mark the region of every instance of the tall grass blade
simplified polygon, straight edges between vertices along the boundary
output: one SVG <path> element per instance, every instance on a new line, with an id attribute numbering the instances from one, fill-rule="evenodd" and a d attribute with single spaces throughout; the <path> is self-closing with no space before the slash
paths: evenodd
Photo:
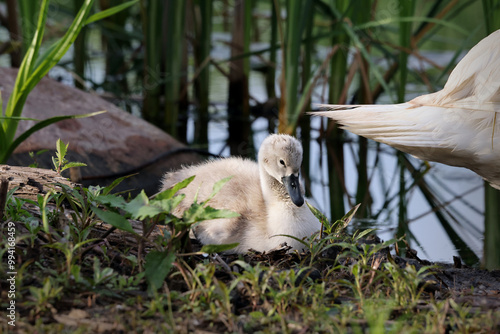
<path id="1" fill-rule="evenodd" d="M 331 218 L 340 217 L 345 213 L 344 198 L 345 181 L 344 166 L 344 133 L 332 120 L 328 120 L 330 130 L 327 143 L 329 147 L 328 162 L 329 191 L 331 212 Z M 345 98 L 341 98 L 344 89 L 348 65 L 349 37 L 343 33 L 342 23 L 338 20 L 333 27 L 333 36 L 331 40 L 332 46 L 339 45 L 339 51 L 332 56 L 330 63 L 328 103 L 335 104 L 345 104 Z M 336 9 L 345 13 L 349 6 L 349 0 L 330 1 L 332 11 Z"/>
<path id="2" fill-rule="evenodd" d="M 161 64 L 162 28 L 162 16 L 164 12 L 164 1 L 141 0 L 141 12 L 144 35 L 145 59 L 143 78 L 144 95 L 143 102 L 142 114 L 145 119 L 154 124 L 161 124 L 160 109 L 160 105 L 161 85 L 162 81 L 161 74 Z"/>
<path id="3" fill-rule="evenodd" d="M 139 3 L 140 0 L 132 0 L 112 7 L 94 14 L 89 17 L 85 22 L 85 25 L 98 21 L 118 13 L 138 3 Z"/>
<path id="4" fill-rule="evenodd" d="M 356 52 L 355 59 L 359 69 L 359 88 L 355 97 L 358 102 L 364 104 L 370 104 L 374 103 L 371 92 L 370 85 L 370 68 L 369 64 L 371 47 L 371 30 L 367 30 L 359 34 L 358 38 L 365 40 L 361 46 L 363 50 L 356 47 Z M 358 159 L 357 164 L 358 176 L 358 180 L 356 192 L 356 202 L 361 204 L 358 213 L 358 217 L 368 217 L 371 205 L 370 193 L 368 175 L 368 140 L 363 137 L 358 137 Z M 351 20 L 357 25 L 367 23 L 371 18 L 371 11 L 365 9 L 371 8 L 371 1 L 367 0 L 360 0 L 351 5 Z M 364 50 L 366 53 L 362 56 Z"/>
<path id="5" fill-rule="evenodd" d="M 415 7 L 415 0 L 400 0 L 399 5 L 399 15 L 401 20 L 399 24 L 399 44 L 402 49 L 399 53 L 399 72 L 398 103 L 405 102 L 406 86 L 408 74 L 408 57 L 409 55 L 406 50 L 411 50 L 412 30 L 412 22 L 403 20 L 403 19 L 414 15 Z M 404 156 L 403 152 L 397 151 L 399 170 L 399 190 L 398 221 L 397 238 L 400 238 L 405 235 L 410 236 L 411 232 L 408 225 L 407 216 L 407 210 L 406 205 L 407 201 L 406 196 L 406 189 Z M 398 249 L 403 250 L 405 246 L 400 240 Z"/>
<path id="6" fill-rule="evenodd" d="M 500 191 L 491 187 L 489 184 L 485 183 L 485 220 L 483 262 L 485 268 L 489 270 L 500 269 Z"/>
<path id="7" fill-rule="evenodd" d="M 485 268 L 490 270 L 495 269 L 500 269 L 500 190 L 495 189 L 485 182 L 485 221 L 484 244 L 484 254 L 483 263 Z M 489 34 L 500 28 L 500 4 L 498 1 L 488 0 L 483 0 L 483 8 L 487 34 Z"/>

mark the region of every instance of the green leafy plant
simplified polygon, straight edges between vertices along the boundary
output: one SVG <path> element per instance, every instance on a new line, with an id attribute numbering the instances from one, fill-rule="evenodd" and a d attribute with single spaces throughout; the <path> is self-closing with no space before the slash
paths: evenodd
<path id="1" fill-rule="evenodd" d="M 384 267 L 390 275 L 389 283 L 392 285 L 395 296 L 395 301 L 400 305 L 412 306 L 417 304 L 425 287 L 424 278 L 432 274 L 429 266 L 424 266 L 418 270 L 412 265 L 408 265 L 404 268 L 401 268 L 393 263 L 387 262 Z"/>
<path id="2" fill-rule="evenodd" d="M 33 300 L 32 304 L 35 306 L 35 312 L 37 313 L 45 311 L 53 306 L 50 304 L 55 300 L 61 298 L 60 292 L 62 291 L 63 287 L 58 286 L 54 279 L 50 277 L 46 277 L 44 280 L 43 286 L 39 288 L 35 287 L 29 287 L 30 292 Z"/>
<path id="3" fill-rule="evenodd" d="M 68 168 L 77 167 L 88 166 L 84 163 L 78 162 L 68 162 L 66 158 L 67 151 L 69 144 L 70 143 L 66 144 L 60 139 L 58 139 L 56 143 L 56 157 L 52 157 L 52 159 L 55 171 L 60 174 L 61 173 Z"/>
<path id="4" fill-rule="evenodd" d="M 177 254 L 186 252 L 190 228 L 202 221 L 214 219 L 236 217 L 240 214 L 225 210 L 214 209 L 207 204 L 210 199 L 214 197 L 224 184 L 228 182 L 230 178 L 226 178 L 214 184 L 212 193 L 204 201 L 198 202 L 197 195 L 191 206 L 184 211 L 181 218 L 172 213 L 185 196 L 175 194 L 180 190 L 188 186 L 194 178 L 193 176 L 156 195 L 153 199 L 149 199 L 143 190 L 128 203 L 124 198 L 113 195 L 103 195 L 95 197 L 95 201 L 106 206 L 108 211 L 93 205 L 92 209 L 99 218 L 118 229 L 129 232 L 135 235 L 141 240 L 147 237 L 156 225 L 166 225 L 168 229 L 156 249 L 149 252 L 146 256 L 145 275 L 149 285 L 153 291 L 159 289 L 162 283 L 172 268 Z M 235 248 L 237 244 L 229 245 L 205 245 L 200 252 L 219 252 Z M 141 220 L 143 224 L 143 232 L 142 239 L 134 230 L 129 219 Z"/>
<path id="5" fill-rule="evenodd" d="M 65 240 L 58 242 L 56 242 L 46 245 L 46 247 L 57 249 L 63 253 L 65 257 L 66 261 L 65 265 L 65 269 L 68 274 L 71 274 L 72 268 L 75 262 L 79 257 L 80 254 L 77 251 L 84 245 L 95 241 L 97 239 L 89 239 L 75 244 L 71 241 Z"/>

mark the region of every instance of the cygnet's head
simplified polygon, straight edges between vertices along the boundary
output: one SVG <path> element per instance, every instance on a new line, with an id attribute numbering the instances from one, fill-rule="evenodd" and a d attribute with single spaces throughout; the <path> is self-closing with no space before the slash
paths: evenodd
<path id="1" fill-rule="evenodd" d="M 258 153 L 259 163 L 269 175 L 285 186 L 290 198 L 294 204 L 300 207 L 304 204 L 304 195 L 300 186 L 299 177 L 303 154 L 302 145 L 297 139 L 291 136 L 282 134 L 271 134 L 263 142 Z"/>

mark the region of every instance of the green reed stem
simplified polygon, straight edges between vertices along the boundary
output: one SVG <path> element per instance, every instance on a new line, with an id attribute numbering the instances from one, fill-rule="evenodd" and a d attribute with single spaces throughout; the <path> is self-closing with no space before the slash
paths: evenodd
<path id="1" fill-rule="evenodd" d="M 483 264 L 485 268 L 490 270 L 495 269 L 500 269 L 500 190 L 492 188 L 489 184 L 485 183 L 485 221 L 484 244 L 484 253 Z M 486 27 L 487 35 L 500 28 L 500 5 L 498 1 L 488 0 L 483 0 L 484 19 Z M 496 118 L 499 120 L 500 116 Z"/>
<path id="2" fill-rule="evenodd" d="M 177 139 L 178 135 L 178 130 L 180 90 L 181 78 L 183 48 L 181 47 L 184 42 L 185 13 L 186 9 L 186 1 L 169 0 L 167 3 L 166 12 L 167 17 L 165 38 L 167 51 L 165 55 L 165 71 L 166 75 L 164 92 L 165 100 L 165 112 L 164 125 L 167 132 Z"/>

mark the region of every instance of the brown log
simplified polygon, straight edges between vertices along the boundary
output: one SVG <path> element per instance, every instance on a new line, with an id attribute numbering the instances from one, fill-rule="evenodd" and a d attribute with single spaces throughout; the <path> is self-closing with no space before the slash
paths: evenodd
<path id="1" fill-rule="evenodd" d="M 36 200 L 38 195 L 46 195 L 50 190 L 61 191 L 61 187 L 57 184 L 63 184 L 73 188 L 78 185 L 61 176 L 56 171 L 37 168 L 0 165 L 0 179 L 6 179 L 8 182 L 8 189 L 18 188 L 14 191 L 14 196 L 27 199 Z"/>

